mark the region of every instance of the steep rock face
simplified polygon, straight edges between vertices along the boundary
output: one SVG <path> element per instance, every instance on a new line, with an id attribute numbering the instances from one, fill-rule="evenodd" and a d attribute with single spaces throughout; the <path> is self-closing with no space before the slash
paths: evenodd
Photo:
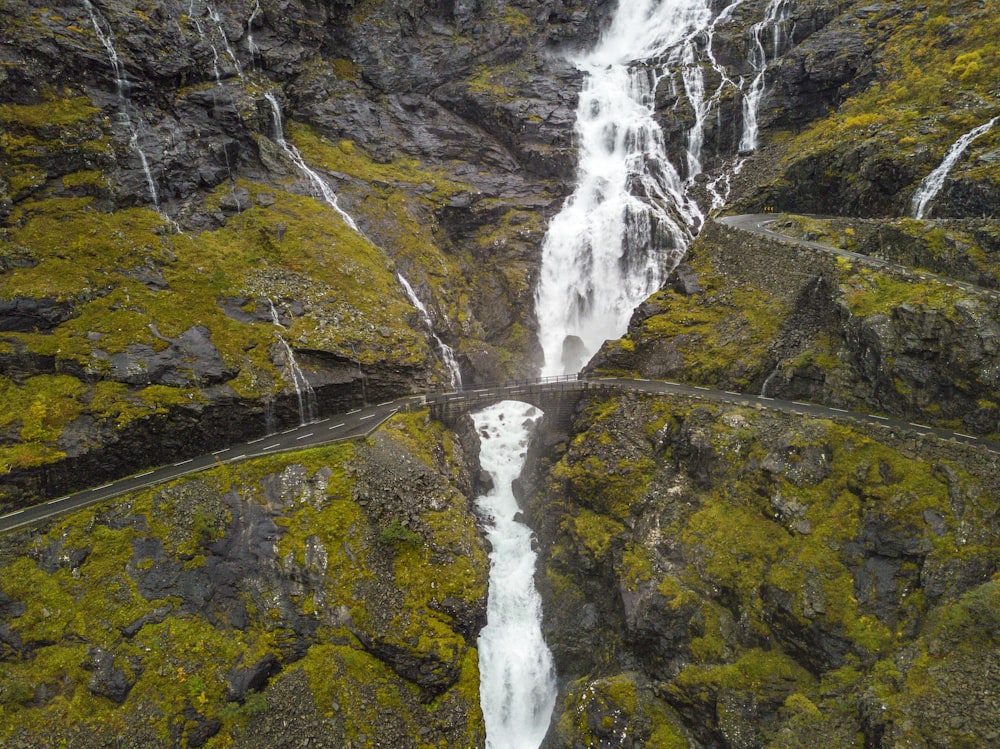
<path id="1" fill-rule="evenodd" d="M 750 180 L 733 194 L 741 208 L 776 207 L 794 212 L 873 217 L 908 215 L 914 191 L 961 135 L 990 120 L 997 110 L 997 97 L 984 66 L 995 59 L 996 18 L 984 4 L 970 2 L 933 2 L 925 5 L 850 3 L 829 4 L 827 8 L 805 11 L 831 20 L 774 63 L 767 79 L 774 82 L 762 105 L 762 124 L 786 131 L 779 162 L 769 152 L 760 183 Z M 996 133 L 977 140 L 954 168 L 929 215 L 958 218 L 989 215 L 997 197 Z"/>
<path id="2" fill-rule="evenodd" d="M 899 267 L 888 268 L 836 257 L 832 252 L 773 241 L 712 224 L 708 226 L 664 288 L 638 308 L 623 339 L 607 343 L 589 367 L 596 372 L 629 372 L 652 378 L 680 378 L 721 389 L 734 389 L 794 400 L 807 400 L 860 411 L 865 409 L 988 435 L 1000 430 L 1000 416 L 993 404 L 1000 353 L 993 342 L 997 334 L 997 296 L 989 289 L 956 286 L 948 277 L 931 278 Z M 986 261 L 976 275 L 996 273 L 994 264 Z M 987 256 L 970 247 L 980 259 Z"/>
<path id="3" fill-rule="evenodd" d="M 979 668 L 964 686 L 953 680 L 932 694 L 922 688 L 931 673 L 955 674 L 966 654 L 999 636 L 993 620 L 958 614 L 996 597 L 997 545 L 995 460 L 986 452 L 933 441 L 893 440 L 851 425 L 674 399 L 626 396 L 592 400 L 579 416 L 571 441 L 545 455 L 523 488 L 540 541 L 540 585 L 545 601 L 545 628 L 564 687 L 546 747 L 632 745 L 697 745 L 725 747 L 799 746 L 809 742 L 832 746 L 892 746 L 895 739 L 984 742 L 992 734 L 991 709 L 981 703 L 952 724 L 934 726 L 913 717 L 917 704 L 939 715 L 967 689 L 984 696 L 993 690 Z"/>
<path id="4" fill-rule="evenodd" d="M 487 559 L 467 497 L 471 492 L 469 465 L 460 445 L 419 413 L 389 422 L 369 441 L 218 469 L 59 521 L 44 534 L 7 537 L 3 544 L 4 591 L 0 596 L 0 663 L 5 720 L 0 740 L 9 747 L 75 746 L 286 746 L 290 736 L 314 746 L 482 746 L 484 729 L 478 703 L 478 668 L 474 641 L 485 616 Z"/>
<path id="5" fill-rule="evenodd" d="M 592 39 L 609 6 L 553 3 L 197 3 L 112 1 L 48 6 L 16 1 L 0 10 L 4 38 L 0 194 L 3 237 L 2 386 L 11 409 L 2 434 L 3 501 L 13 504 L 99 480 L 101 464 L 129 470 L 176 457 L 173 446 L 157 445 L 158 435 L 184 427 L 193 411 L 230 412 L 231 427 L 190 435 L 192 444 L 213 445 L 296 421 L 293 366 L 299 366 L 326 410 L 447 383 L 447 374 L 425 324 L 396 277 L 402 273 L 428 309 L 438 337 L 452 344 L 468 380 L 492 380 L 529 370 L 536 355 L 531 290 L 544 224 L 572 169 L 571 133 L 577 76 L 563 63 L 543 63 L 543 51 Z M 145 459 L 135 462 L 125 439 L 146 444 Z M 83 423 L 94 428 L 86 443 L 74 437 Z M 86 464 L 56 465 L 84 455 Z"/>

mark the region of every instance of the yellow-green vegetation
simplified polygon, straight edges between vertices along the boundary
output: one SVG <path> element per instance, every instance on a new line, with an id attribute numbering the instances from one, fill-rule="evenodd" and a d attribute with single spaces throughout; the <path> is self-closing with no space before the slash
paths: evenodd
<path id="1" fill-rule="evenodd" d="M 772 224 L 771 228 L 790 236 L 818 242 L 868 255 L 873 255 L 900 263 L 915 270 L 924 270 L 958 280 L 981 285 L 996 284 L 1000 274 L 1000 266 L 992 249 L 1000 240 L 1000 228 L 995 221 L 974 219 L 929 222 L 907 218 L 873 220 L 854 218 L 822 218 L 784 214 Z"/>
<path id="2" fill-rule="evenodd" d="M 661 749 L 684 749 L 689 746 L 678 717 L 653 698 L 651 688 L 644 684 L 638 674 L 626 673 L 611 677 L 591 680 L 581 679 L 569 685 L 561 716 L 555 732 L 567 745 L 591 747 L 602 746 L 621 746 L 626 741 Z"/>
<path id="3" fill-rule="evenodd" d="M 845 298 L 852 314 L 863 317 L 875 314 L 889 314 L 902 304 L 907 304 L 943 310 L 945 315 L 954 314 L 955 303 L 967 298 L 967 294 L 942 282 L 926 281 L 916 278 L 904 278 L 856 264 L 849 279 L 845 281 Z"/>
<path id="4" fill-rule="evenodd" d="M 671 365 L 671 372 L 682 373 L 685 380 L 712 385 L 724 380 L 728 387 L 746 387 L 761 370 L 767 350 L 787 313 L 785 304 L 765 291 L 748 283 L 740 284 L 715 272 L 707 259 L 692 258 L 703 293 L 684 295 L 670 288 L 659 290 L 646 301 L 663 310 L 641 321 L 623 338 L 619 347 L 626 362 L 634 351 L 640 357 L 645 350 L 657 359 L 679 357 L 678 363 Z"/>
<path id="5" fill-rule="evenodd" d="M 997 111 L 996 79 L 988 73 L 1000 63 L 1000 21 L 992 5 L 971 0 L 952 1 L 934 0 L 905 12 L 886 8 L 868 24 L 869 33 L 879 36 L 877 67 L 879 75 L 867 89 L 849 98 L 831 117 L 815 122 L 791 142 L 788 152 L 794 158 L 813 152 L 836 150 L 844 141 L 857 143 L 861 139 L 893 144 L 894 151 L 918 155 L 928 173 L 942 158 L 947 148 L 962 134 L 990 119 Z M 976 148 L 992 149 L 1000 142 L 997 130 L 977 141 Z M 983 164 L 976 170 L 996 182 L 1000 167 L 995 164 Z"/>
<path id="6" fill-rule="evenodd" d="M 495 347 L 484 342 L 485 332 L 474 316 L 475 301 L 483 289 L 495 287 L 497 277 L 503 277 L 505 288 L 497 289 L 513 302 L 530 297 L 528 260 L 512 260 L 504 255 L 483 263 L 482 256 L 492 257 L 493 242 L 522 237 L 528 231 L 539 231 L 537 214 L 509 208 L 494 227 L 491 223 L 475 240 L 481 251 L 474 256 L 471 247 L 452 247 L 437 226 L 435 211 L 452 196 L 472 190 L 469 186 L 452 178 L 442 166 L 428 166 L 411 157 L 398 157 L 389 161 L 377 161 L 352 141 L 331 142 L 304 124 L 288 122 L 287 130 L 308 161 L 330 172 L 346 175 L 345 190 L 356 189 L 349 183 L 353 180 L 364 187 L 353 210 L 366 218 L 373 240 L 389 254 L 414 286 L 424 283 L 434 290 L 433 302 L 448 318 L 460 326 L 462 338 L 454 343 L 456 351 L 489 349 L 498 360 L 499 376 L 513 376 L 522 371 L 525 353 L 530 349 L 531 341 L 522 323 L 512 324 Z"/>
<path id="7" fill-rule="evenodd" d="M 636 661 L 615 656 L 615 648 L 634 647 L 636 656 L 667 685 L 665 701 L 686 715 L 711 715 L 721 725 L 746 725 L 747 715 L 725 713 L 736 703 L 753 704 L 785 725 L 778 746 L 795 747 L 813 730 L 841 746 L 861 745 L 857 701 L 871 685 L 898 715 L 915 716 L 920 706 L 934 703 L 936 678 L 957 679 L 975 653 L 990 649 L 999 635 L 994 599 L 1000 584 L 993 582 L 950 604 L 928 580 L 965 580 L 957 570 L 993 569 L 997 556 L 996 496 L 957 459 L 925 457 L 879 442 L 860 427 L 724 405 L 692 405 L 651 396 L 593 399 L 575 426 L 576 435 L 549 474 L 544 511 L 561 513 L 545 571 L 549 588 L 562 604 L 610 606 L 602 591 L 615 591 L 641 620 L 616 643 L 601 643 L 603 660 L 587 661 L 592 674 L 570 689 L 559 731 L 579 736 L 599 723 L 591 714 L 604 681 L 623 678 Z M 608 467 L 624 457 L 637 474 L 625 495 L 606 502 Z M 911 650 L 915 632 L 926 631 L 920 653 Z M 646 421 L 659 425 L 641 437 L 634 426 Z M 955 736 L 982 736 L 972 722 Z M 649 631 L 655 621 L 665 622 L 659 639 Z M 644 650 L 648 641 L 661 642 L 655 655 Z M 627 718 L 630 706 L 616 703 Z"/>
<path id="8" fill-rule="evenodd" d="M 62 151 L 94 157 L 106 154 L 110 147 L 110 141 L 103 132 L 99 109 L 93 106 L 89 98 L 52 91 L 44 102 L 33 104 L 0 104 L 0 161 L 3 165 L 2 177 L 9 187 L 9 199 L 16 201 L 39 189 L 46 180 L 45 162 L 53 158 L 54 152 Z"/>
<path id="9" fill-rule="evenodd" d="M 565 482 L 570 496 L 581 505 L 605 516 L 612 521 L 620 521 L 629 515 L 631 505 L 637 498 L 642 496 L 650 479 L 649 474 L 656 465 L 635 446 L 619 443 L 614 433 L 608 432 L 604 422 L 595 421 L 589 430 L 577 433 L 572 445 L 574 460 L 563 459 L 557 464 L 554 473 L 556 478 Z M 622 452 L 608 454 L 599 447 L 614 443 Z M 604 407 L 604 411 L 617 409 L 616 401 L 609 401 Z M 596 443 L 598 447 L 591 451 L 590 446 Z"/>
<path id="10" fill-rule="evenodd" d="M 367 449 L 378 449 L 377 439 L 389 439 L 405 457 L 429 468 L 448 463 L 447 477 L 461 474 L 452 437 L 422 415 L 398 419 L 366 448 L 345 444 L 225 466 L 65 517 L 17 549 L 8 540 L 0 570 L 11 616 L 3 620 L 20 643 L 0 661 L 0 744 L 22 736 L 70 744 L 84 735 L 112 742 L 114 736 L 141 730 L 149 742 L 184 739 L 204 721 L 218 720 L 220 730 L 205 746 L 229 746 L 268 706 L 263 694 L 249 693 L 236 702 L 227 694 L 234 669 L 247 668 L 264 658 L 277 658 L 283 667 L 277 682 L 304 671 L 313 696 L 301 709 L 315 712 L 331 734 L 362 745 L 374 733 L 406 737 L 408 747 L 474 746 L 482 743 L 484 730 L 478 703 L 478 656 L 449 614 L 457 604 L 475 609 L 485 605 L 488 565 L 468 503 L 452 484 L 440 478 L 441 496 L 413 497 L 420 507 L 420 543 L 383 543 L 354 482 Z M 104 651 L 126 685 L 118 705 L 95 686 L 95 657 Z M 449 666 L 433 690 L 412 679 L 424 664 Z M 273 522 L 272 540 L 251 543 L 232 537 Z M 371 643 L 408 655 L 398 663 L 371 652 Z M 234 591 L 212 590 L 218 570 L 228 570 Z M 307 633 L 306 650 L 290 658 L 289 645 Z M 413 663 L 414 674 L 399 672 L 400 664 Z"/>
<path id="11" fill-rule="evenodd" d="M 264 308 L 271 297 L 279 308 L 285 299 L 303 304 L 306 312 L 281 333 L 293 346 L 327 350 L 345 360 L 360 359 L 362 364 L 420 368 L 430 355 L 424 335 L 406 324 L 412 308 L 395 278 L 392 264 L 379 249 L 345 225 L 327 206 L 315 200 L 250 183 L 239 183 L 254 202 L 222 228 L 195 236 L 171 233 L 161 215 L 146 209 L 128 209 L 109 214 L 92 209 L 87 198 L 54 198 L 19 203 L 20 225 L 7 232 L 12 246 L 28 248 L 38 265 L 9 270 L 0 294 L 7 297 L 53 298 L 73 307 L 74 316 L 49 332 L 11 333 L 7 338 L 36 353 L 55 357 L 56 367 L 84 368 L 100 377 L 109 374 L 109 356 L 140 343 L 157 352 L 195 325 L 207 328 L 227 371 L 234 374 L 228 384 L 244 397 L 269 397 L 288 386 L 271 357 L 278 332 L 266 317 L 253 324 L 230 318 L 219 304 L 220 297 L 246 297 Z M 43 430 L 33 425 L 39 420 L 29 415 L 20 433 L 24 444 L 15 449 L 36 455 L 29 463 L 52 458 L 51 444 L 65 423 L 87 406 L 97 417 L 114 419 L 116 426 L 198 397 L 192 389 L 204 383 L 189 375 L 187 387 L 150 386 L 140 390 L 110 381 L 72 385 L 63 376 L 35 378 L 25 384 L 4 386 L 5 413 L 20 414 L 16 406 L 46 387 L 37 397 L 50 400 Z M 147 286 L 137 277 L 148 272 L 161 274 L 163 284 Z M 76 406 L 65 405 L 67 396 L 76 399 Z"/>

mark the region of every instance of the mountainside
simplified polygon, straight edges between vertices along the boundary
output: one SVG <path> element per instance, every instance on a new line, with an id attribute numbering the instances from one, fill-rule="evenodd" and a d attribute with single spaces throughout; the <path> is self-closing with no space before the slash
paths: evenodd
<path id="1" fill-rule="evenodd" d="M 543 360 L 535 300 L 547 224 L 572 192 L 577 170 L 576 106 L 586 77 L 567 56 L 594 43 L 617 9 L 611 0 L 72 0 L 3 0 L 0 20 L 0 513 L 367 403 L 452 386 L 459 372 L 467 385 L 535 375 Z M 569 430 L 541 423 L 517 492 L 537 539 L 545 635 L 555 659 L 560 693 L 545 747 L 980 747 L 1000 741 L 999 691 L 991 675 L 1000 643 L 998 459 L 988 448 L 860 424 L 672 397 L 587 397 Z M 635 63 L 657 82 L 650 100 L 667 155 L 692 206 L 683 261 L 586 366 L 587 373 L 663 379 L 901 419 L 1000 441 L 1000 125 L 998 2 L 865 3 L 858 0 L 712 0 L 715 21 L 691 42 L 692 56 Z M 0 743 L 11 746 L 484 747 L 475 640 L 484 623 L 489 559 L 472 495 L 484 488 L 471 424 L 452 432 L 420 412 L 397 416 L 361 441 L 218 468 L 0 538 Z M 779 237 L 717 222 L 715 216 L 765 212 Z"/>

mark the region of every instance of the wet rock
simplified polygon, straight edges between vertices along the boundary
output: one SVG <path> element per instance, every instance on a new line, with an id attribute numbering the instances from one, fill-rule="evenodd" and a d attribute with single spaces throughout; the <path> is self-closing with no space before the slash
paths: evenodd
<path id="1" fill-rule="evenodd" d="M 160 337 L 169 344 L 166 349 L 159 351 L 146 344 L 131 344 L 124 353 L 108 354 L 95 350 L 96 359 L 107 361 L 110 367 L 109 378 L 132 385 L 158 384 L 176 387 L 196 387 L 225 382 L 236 374 L 227 368 L 217 348 L 211 340 L 211 331 L 203 326 L 193 326 L 174 339 Z"/>
<path id="2" fill-rule="evenodd" d="M 268 654 L 249 666 L 234 665 L 227 678 L 225 693 L 227 701 L 238 702 L 243 702 L 249 693 L 261 691 L 266 685 L 269 679 L 280 671 L 280 663 L 274 655 Z"/>
<path id="3" fill-rule="evenodd" d="M 74 304 L 50 298 L 15 297 L 11 299 L 0 299 L 0 332 L 47 332 L 70 319 L 74 316 Z"/>
<path id="4" fill-rule="evenodd" d="M 91 648 L 88 652 L 88 662 L 84 665 L 92 674 L 87 685 L 89 691 L 96 696 L 104 697 L 119 705 L 124 703 L 134 683 L 127 675 L 124 670 L 115 664 L 114 654 L 99 648 Z"/>
<path id="5" fill-rule="evenodd" d="M 680 263 L 673 271 L 667 281 L 674 291 L 685 296 L 689 296 L 703 292 L 696 272 L 692 267 L 685 263 Z"/>

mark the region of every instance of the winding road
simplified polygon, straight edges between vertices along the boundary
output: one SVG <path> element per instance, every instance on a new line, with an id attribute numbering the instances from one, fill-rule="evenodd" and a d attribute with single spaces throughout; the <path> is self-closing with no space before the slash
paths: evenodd
<path id="1" fill-rule="evenodd" d="M 57 516 L 126 494 L 222 465 L 364 437 L 398 412 L 438 404 L 481 406 L 500 400 L 517 400 L 527 392 L 540 393 L 587 389 L 611 389 L 682 397 L 779 411 L 795 415 L 870 424 L 885 429 L 978 446 L 1000 456 L 1000 444 L 974 436 L 889 417 L 795 401 L 785 401 L 764 396 L 718 390 L 675 382 L 640 379 L 580 376 L 548 378 L 484 387 L 468 387 L 454 392 L 409 396 L 326 418 L 228 447 L 209 454 L 153 469 L 0 516 L 0 534 L 45 522 Z M 915 273 L 903 266 L 845 250 L 780 234 L 767 227 L 775 218 L 772 213 L 723 217 L 720 222 L 730 227 L 857 260 L 875 266 Z M 954 286 L 997 295 L 996 291 L 921 272 L 915 274 L 922 278 L 932 278 Z"/>
<path id="2" fill-rule="evenodd" d="M 719 223 L 731 228 L 759 235 L 788 244 L 804 247 L 845 258 L 876 268 L 894 271 L 912 278 L 935 281 L 954 288 L 958 288 L 975 293 L 984 293 L 996 298 L 1000 298 L 999 290 L 957 280 L 922 270 L 916 270 L 910 267 L 875 257 L 817 242 L 798 238 L 783 234 L 770 228 L 777 218 L 776 214 L 744 214 L 714 219 Z"/>

